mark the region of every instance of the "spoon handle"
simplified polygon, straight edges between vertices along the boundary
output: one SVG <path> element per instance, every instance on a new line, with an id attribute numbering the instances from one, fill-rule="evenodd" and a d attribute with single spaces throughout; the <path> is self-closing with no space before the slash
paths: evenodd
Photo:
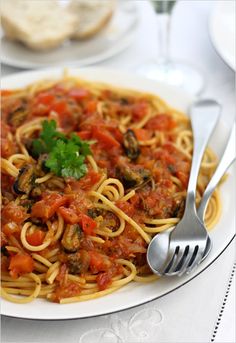
<path id="1" fill-rule="evenodd" d="M 235 122 L 234 122 L 230 135 L 225 148 L 224 152 L 215 172 L 210 181 L 204 193 L 200 204 L 197 211 L 198 216 L 201 221 L 204 222 L 204 217 L 208 202 L 213 192 L 221 179 L 227 170 L 234 161 L 236 159 L 235 148 L 235 126 L 236 126 Z"/>
<path id="2" fill-rule="evenodd" d="M 196 194 L 196 188 L 198 175 L 202 159 L 206 146 L 219 118 L 221 108 L 220 104 L 213 100 L 207 99 L 202 99 L 204 100 L 199 100 L 194 103 L 193 104 L 190 109 L 190 114 L 193 133 L 194 141 L 193 155 L 191 168 L 186 200 L 185 213 L 186 213 L 192 210 L 195 214 L 196 212 L 195 200 Z"/>

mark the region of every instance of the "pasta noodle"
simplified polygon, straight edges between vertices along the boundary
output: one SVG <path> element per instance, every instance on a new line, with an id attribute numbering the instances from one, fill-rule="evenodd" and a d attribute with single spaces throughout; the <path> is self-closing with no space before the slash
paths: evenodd
<path id="1" fill-rule="evenodd" d="M 191 125 L 188 118 L 180 112 L 170 107 L 157 96 L 112 87 L 106 85 L 86 82 L 65 73 L 61 80 L 45 80 L 37 82 L 23 89 L 2 92 L 2 156 L 1 160 L 2 180 L 2 273 L 1 296 L 7 300 L 17 303 L 28 303 L 39 297 L 63 304 L 91 300 L 111 293 L 132 282 L 148 283 L 159 279 L 148 267 L 146 259 L 147 247 L 154 235 L 177 225 L 183 214 L 193 149 Z M 208 147 L 205 153 L 198 179 L 196 205 L 200 203 L 202 195 L 217 164 L 217 157 Z M 221 215 L 220 197 L 218 188 L 211 197 L 205 216 L 206 227 L 212 229 Z M 70 151 L 55 154 L 55 147 L 65 147 L 69 140 L 72 147 L 79 143 L 74 160 L 67 160 Z M 82 144 L 87 144 L 89 152 L 83 153 Z M 82 166 L 80 170 L 76 169 L 80 158 Z M 74 174 L 68 173 L 68 164 Z M 63 169 L 55 171 L 60 165 Z"/>

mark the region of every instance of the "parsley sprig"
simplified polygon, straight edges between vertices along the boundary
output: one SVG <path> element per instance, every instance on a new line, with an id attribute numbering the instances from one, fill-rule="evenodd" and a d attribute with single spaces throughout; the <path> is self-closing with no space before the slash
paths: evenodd
<path id="1" fill-rule="evenodd" d="M 57 131 L 56 130 L 56 124 L 55 120 L 48 121 L 46 120 L 42 122 L 42 130 L 40 134 L 39 139 L 35 139 L 33 142 L 33 153 L 37 156 L 41 155 L 39 154 L 49 153 L 51 152 L 56 144 L 57 140 L 60 139 L 63 141 L 67 141 L 67 139 L 65 135 Z"/>
<path id="2" fill-rule="evenodd" d="M 90 149 L 89 142 L 81 140 L 75 133 L 71 133 L 70 137 L 66 137 L 63 133 L 56 131 L 56 122 L 53 120 L 49 121 L 44 121 L 42 124 L 42 130 L 40 134 L 39 138 L 33 141 L 33 151 L 34 155 L 39 156 L 40 154 L 47 153 L 48 157 L 45 164 L 50 170 L 52 172 L 59 176 L 66 177 L 72 177 L 78 179 L 84 176 L 87 172 L 87 167 L 85 163 L 85 159 L 87 155 L 91 155 L 91 151 Z"/>

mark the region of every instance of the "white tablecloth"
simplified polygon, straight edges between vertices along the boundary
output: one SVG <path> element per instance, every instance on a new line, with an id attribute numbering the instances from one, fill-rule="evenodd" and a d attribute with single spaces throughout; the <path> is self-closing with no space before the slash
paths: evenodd
<path id="1" fill-rule="evenodd" d="M 225 298 L 225 296 L 235 257 L 234 241 L 219 258 L 206 270 L 200 275 L 189 283 L 174 292 L 148 304 L 129 310 L 114 314 L 96 318 L 80 320 L 55 322 L 30 321 L 7 318 L 2 317 L 2 342 L 41 342 L 95 343 L 138 342 L 171 342 L 175 343 L 190 342 L 235 342 L 235 313 L 234 280 Z M 171 55 L 176 59 L 185 61 L 199 68 L 204 74 L 207 81 L 204 96 L 212 96 L 220 101 L 223 105 L 224 121 L 230 125 L 234 116 L 234 73 L 221 59 L 215 51 L 210 41 L 208 29 L 208 18 L 215 1 L 184 1 L 178 2 L 173 15 L 171 42 Z M 100 63 L 100 65 L 128 70 L 134 70 L 138 66 L 157 55 L 157 37 L 155 27 L 155 16 L 147 0 L 136 1 L 140 11 L 140 25 L 134 42 L 127 50 L 109 60 Z M 7 75 L 19 70 L 2 64 L 2 75 Z M 220 312 L 222 305 L 226 301 L 225 311 Z"/>

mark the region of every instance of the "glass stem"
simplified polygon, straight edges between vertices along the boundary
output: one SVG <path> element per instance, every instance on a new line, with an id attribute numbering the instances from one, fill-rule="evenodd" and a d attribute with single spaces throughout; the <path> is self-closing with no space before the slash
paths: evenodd
<path id="1" fill-rule="evenodd" d="M 158 33 L 159 35 L 159 61 L 163 63 L 168 63 L 170 60 L 169 54 L 170 32 L 170 22 L 171 16 L 168 14 L 160 14 L 157 16 L 159 27 Z"/>

